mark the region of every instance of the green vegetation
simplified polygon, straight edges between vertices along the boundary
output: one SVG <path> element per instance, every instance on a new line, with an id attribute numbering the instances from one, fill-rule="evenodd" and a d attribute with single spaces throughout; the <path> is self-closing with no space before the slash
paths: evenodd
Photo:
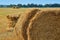
<path id="1" fill-rule="evenodd" d="M 11 7 L 16 8 L 26 8 L 37 7 L 60 7 L 60 4 L 56 3 L 52 4 L 44 4 L 46 5 L 39 4 L 35 4 L 31 3 L 33 4 L 26 4 L 28 5 L 24 4 L 23 5 L 21 4 L 17 4 L 16 6 L 16 4 L 4 5 L 0 5 L 1 9 L 2 7 L 5 8 L 13 8 Z"/>

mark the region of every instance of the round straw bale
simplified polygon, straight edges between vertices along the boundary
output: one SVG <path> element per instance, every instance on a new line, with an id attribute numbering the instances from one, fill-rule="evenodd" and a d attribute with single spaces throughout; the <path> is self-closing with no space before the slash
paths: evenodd
<path id="1" fill-rule="evenodd" d="M 46 10 L 48 11 L 41 11 L 35 14 L 35 16 L 31 19 L 27 29 L 27 32 L 28 40 L 60 40 L 60 10 L 48 10 L 50 11 Z"/>
<path id="2" fill-rule="evenodd" d="M 27 34 L 27 29 L 30 22 L 30 19 L 34 17 L 35 14 L 39 11 L 41 10 L 38 9 L 35 9 L 27 11 L 27 13 L 22 14 L 19 19 L 15 27 L 16 35 L 18 36 L 19 40 L 28 40 L 27 37 L 28 39 Z"/>

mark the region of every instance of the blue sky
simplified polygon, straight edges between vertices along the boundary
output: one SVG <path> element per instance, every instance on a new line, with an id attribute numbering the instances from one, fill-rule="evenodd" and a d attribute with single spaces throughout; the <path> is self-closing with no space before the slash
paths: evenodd
<path id="1" fill-rule="evenodd" d="M 6 5 L 11 4 L 26 4 L 30 3 L 31 5 L 31 3 L 38 4 L 48 4 L 52 3 L 50 4 L 56 3 L 60 3 L 60 0 L 0 0 L 0 4 Z"/>

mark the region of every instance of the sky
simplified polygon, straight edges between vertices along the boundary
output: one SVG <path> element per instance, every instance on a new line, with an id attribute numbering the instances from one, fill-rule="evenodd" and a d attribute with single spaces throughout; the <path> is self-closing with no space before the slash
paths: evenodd
<path id="1" fill-rule="evenodd" d="M 15 4 L 29 4 L 27 3 L 32 4 L 30 3 L 39 4 L 50 4 L 59 3 L 60 5 L 60 0 L 0 0 L 0 5 L 4 5 Z"/>

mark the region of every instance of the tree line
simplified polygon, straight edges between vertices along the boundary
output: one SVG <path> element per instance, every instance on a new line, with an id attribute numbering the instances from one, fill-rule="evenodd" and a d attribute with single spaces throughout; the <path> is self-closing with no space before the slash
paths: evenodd
<path id="1" fill-rule="evenodd" d="M 4 5 L 0 5 L 0 7 L 5 7 L 10 8 L 15 7 L 19 8 L 24 7 L 24 8 L 27 7 L 60 7 L 60 4 L 54 3 L 56 4 L 47 4 L 43 5 L 41 4 L 37 5 L 39 4 L 35 4 L 31 3 L 33 4 L 26 4 L 28 5 L 24 4 L 25 5 L 20 4 L 14 5 L 16 4 Z"/>

